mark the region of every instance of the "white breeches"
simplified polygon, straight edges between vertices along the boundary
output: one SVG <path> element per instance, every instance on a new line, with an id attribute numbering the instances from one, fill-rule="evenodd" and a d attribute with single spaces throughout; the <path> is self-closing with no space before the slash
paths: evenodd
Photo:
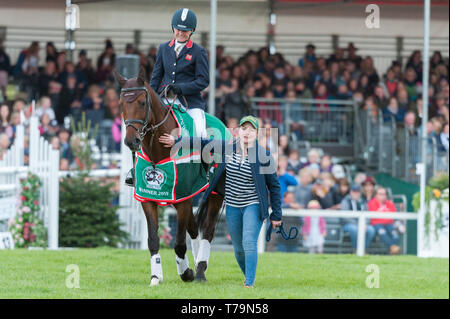
<path id="1" fill-rule="evenodd" d="M 196 131 L 196 137 L 201 137 L 206 138 L 208 137 L 206 127 L 206 122 L 205 113 L 202 109 L 196 108 L 191 109 L 187 109 L 183 106 L 178 98 L 177 98 L 174 103 L 182 106 L 193 119 L 195 125 Z M 168 98 L 167 100 L 171 103 L 173 102 L 173 99 Z"/>
<path id="2" fill-rule="evenodd" d="M 206 124 L 206 120 L 204 111 L 203 110 L 198 108 L 193 108 L 195 109 L 187 109 L 187 113 L 193 118 L 195 125 L 197 136 L 198 137 L 207 138 Z"/>

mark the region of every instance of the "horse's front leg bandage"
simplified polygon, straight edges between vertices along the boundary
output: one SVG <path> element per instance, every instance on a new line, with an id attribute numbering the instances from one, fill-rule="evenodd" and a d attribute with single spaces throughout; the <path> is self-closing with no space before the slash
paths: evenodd
<path id="1" fill-rule="evenodd" d="M 189 262 L 187 257 L 185 255 L 183 260 L 177 256 L 176 255 L 177 270 L 179 275 L 185 274 L 184 273 L 189 267 Z"/>
<path id="2" fill-rule="evenodd" d="M 206 261 L 207 265 L 209 260 L 210 254 L 210 246 L 211 248 L 210 242 L 206 239 L 202 239 L 200 242 L 199 252 L 198 253 L 197 264 L 202 261 Z"/>
<path id="3" fill-rule="evenodd" d="M 161 257 L 159 253 L 151 256 L 151 277 L 156 276 L 160 281 L 161 283 L 163 280 L 163 274 L 162 270 Z"/>
<path id="4" fill-rule="evenodd" d="M 197 260 L 199 251 L 199 247 L 200 243 L 199 236 L 196 237 L 198 238 L 192 239 L 191 237 L 191 245 L 192 253 L 194 260 L 194 264 L 197 265 Z"/>

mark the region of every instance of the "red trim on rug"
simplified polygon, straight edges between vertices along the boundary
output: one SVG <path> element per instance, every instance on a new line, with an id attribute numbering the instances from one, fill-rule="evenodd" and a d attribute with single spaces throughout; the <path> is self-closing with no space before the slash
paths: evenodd
<path id="1" fill-rule="evenodd" d="M 134 197 L 137 201 L 142 202 L 151 202 L 149 201 L 155 202 L 160 206 L 166 206 L 177 203 L 181 202 L 195 196 L 209 187 L 209 183 L 206 184 L 206 185 L 193 194 L 183 198 L 176 200 L 157 200 L 145 198 L 142 198 L 141 200 L 140 196 L 139 196 L 135 194 Z M 165 204 L 160 204 L 162 203 L 167 203 Z"/>
<path id="2" fill-rule="evenodd" d="M 178 181 L 177 170 L 177 165 L 175 161 L 173 162 L 175 171 L 174 174 L 175 172 L 175 185 L 174 183 L 172 198 L 176 199 L 176 189 L 178 185 L 177 186 Z"/>
<path id="3" fill-rule="evenodd" d="M 181 135 L 181 126 L 178 121 L 176 116 L 175 115 L 173 111 L 173 108 L 170 108 L 170 110 L 174 119 L 176 122 L 177 123 L 179 132 L 178 133 L 178 137 L 182 136 Z"/>

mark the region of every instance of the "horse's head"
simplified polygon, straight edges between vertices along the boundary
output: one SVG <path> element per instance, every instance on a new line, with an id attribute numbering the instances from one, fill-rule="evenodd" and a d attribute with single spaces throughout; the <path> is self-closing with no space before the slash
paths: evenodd
<path id="1" fill-rule="evenodd" d="M 137 78 L 126 79 L 116 71 L 114 69 L 114 75 L 121 89 L 119 104 L 126 127 L 126 135 L 124 141 L 125 145 L 129 147 L 131 151 L 138 151 L 141 145 L 142 141 L 150 126 L 151 106 L 151 100 L 150 95 L 151 89 L 146 82 L 145 70 L 141 67 Z"/>

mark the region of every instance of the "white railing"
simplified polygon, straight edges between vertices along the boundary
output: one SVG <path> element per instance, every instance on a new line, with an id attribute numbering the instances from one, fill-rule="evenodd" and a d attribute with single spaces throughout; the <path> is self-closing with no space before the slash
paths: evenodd
<path id="1" fill-rule="evenodd" d="M 306 210 L 302 209 L 298 210 L 292 209 L 283 209 L 282 217 L 301 217 L 312 216 L 334 218 L 358 218 L 358 230 L 356 256 L 364 256 L 365 250 L 365 230 L 366 220 L 372 218 L 386 218 L 398 220 L 418 220 L 418 213 L 413 213 L 395 212 L 389 213 L 362 211 L 324 210 Z M 266 242 L 267 221 L 264 222 L 260 232 L 257 243 L 257 249 L 260 254 L 265 252 Z M 175 209 L 170 206 L 166 208 L 164 218 L 167 222 L 170 215 L 176 215 L 177 213 Z M 298 236 L 301 236 L 301 229 L 299 229 Z M 197 209 L 197 207 L 193 207 L 194 213 Z M 146 249 L 145 245 L 140 249 Z M 285 229 L 286 232 L 289 232 L 289 229 Z"/>
<path id="2" fill-rule="evenodd" d="M 2 160 L 0 160 L 0 222 L 5 222 L 14 216 L 17 211 L 17 198 L 20 187 L 19 178 L 24 177 L 27 171 L 27 167 L 23 167 L 24 135 L 24 127 L 20 124 L 17 128 L 15 142 L 11 147 L 4 155 Z"/>
<path id="3" fill-rule="evenodd" d="M 58 241 L 59 233 L 59 180 L 58 176 L 59 168 L 59 160 L 60 154 L 59 150 L 55 150 L 44 137 L 40 136 L 39 129 L 39 120 L 37 116 L 30 117 L 30 133 L 29 146 L 30 144 L 29 168 L 30 172 L 38 175 L 42 183 L 40 191 L 40 199 L 39 204 L 41 208 L 40 216 L 48 230 L 48 249 L 57 249 L 59 245 Z"/>
<path id="4" fill-rule="evenodd" d="M 0 220 L 4 221 L 14 217 L 17 212 L 18 206 L 18 202 L 17 197 L 20 190 L 20 178 L 26 177 L 26 173 L 29 171 L 39 176 L 42 183 L 40 190 L 40 196 L 39 203 L 41 210 L 39 214 L 48 230 L 48 248 L 53 249 L 58 249 L 59 197 L 59 181 L 58 177 L 59 163 L 59 151 L 52 149 L 51 145 L 40 135 L 38 127 L 40 121 L 36 116 L 32 116 L 29 121 L 30 126 L 29 149 L 29 166 L 24 166 L 24 125 L 18 125 L 14 143 L 4 157 L 0 162 Z"/>
<path id="5" fill-rule="evenodd" d="M 299 217 L 312 216 L 334 218 L 358 218 L 358 228 L 357 247 L 356 254 L 359 256 L 364 256 L 365 238 L 365 231 L 366 219 L 371 218 L 385 218 L 405 220 L 418 220 L 418 213 L 385 213 L 379 212 L 357 211 L 324 210 L 306 210 L 302 209 L 298 210 L 290 209 L 283 209 L 282 217 Z M 258 238 L 258 253 L 265 253 L 266 237 L 267 221 L 265 221 Z M 289 231 L 287 228 L 285 231 Z M 299 230 L 299 236 L 301 235 Z"/>
<path id="6" fill-rule="evenodd" d="M 112 169 L 96 169 L 89 171 L 89 176 L 92 177 L 113 177 L 120 176 L 121 170 L 122 169 L 114 168 Z M 60 178 L 69 177 L 75 176 L 81 172 L 77 171 L 73 170 L 74 171 L 59 171 L 58 175 L 59 175 Z"/>

